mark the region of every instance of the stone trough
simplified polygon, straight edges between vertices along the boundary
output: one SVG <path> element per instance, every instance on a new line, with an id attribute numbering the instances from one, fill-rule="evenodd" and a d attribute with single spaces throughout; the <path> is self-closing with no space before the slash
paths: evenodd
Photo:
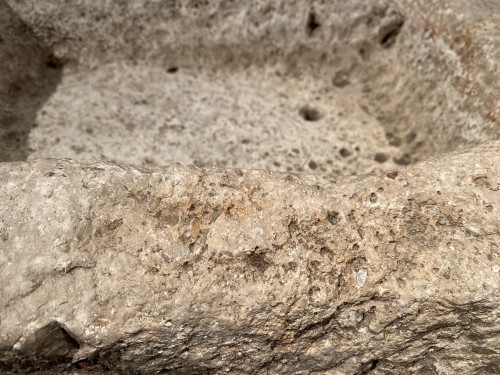
<path id="1" fill-rule="evenodd" d="M 295 1 L 165 0 L 104 1 L 0 0 L 0 363 L 0 373 L 85 374 L 500 374 L 500 126 L 500 3 L 496 0 L 369 0 Z"/>

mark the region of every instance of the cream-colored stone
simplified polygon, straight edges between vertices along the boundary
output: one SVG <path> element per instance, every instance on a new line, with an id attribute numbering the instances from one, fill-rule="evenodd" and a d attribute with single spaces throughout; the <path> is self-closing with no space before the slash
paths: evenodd
<path id="1" fill-rule="evenodd" d="M 0 211 L 0 373 L 78 374 L 97 373 L 248 374 L 471 374 L 500 372 L 499 268 L 500 264 L 500 171 L 499 114 L 500 8 L 496 0 L 418 1 L 403 0 L 335 1 L 101 1 L 0 0 L 0 159 Z"/>

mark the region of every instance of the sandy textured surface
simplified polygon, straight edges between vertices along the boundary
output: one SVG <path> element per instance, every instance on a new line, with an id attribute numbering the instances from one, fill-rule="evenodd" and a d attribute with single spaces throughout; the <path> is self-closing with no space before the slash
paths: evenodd
<path id="1" fill-rule="evenodd" d="M 20 96 L 6 115 L 4 160 L 22 160 L 46 157 L 107 160 L 134 165 L 180 163 L 344 175 L 358 174 L 410 164 L 435 154 L 468 147 L 499 136 L 497 118 L 500 114 L 498 68 L 498 11 L 494 1 L 478 1 L 473 8 L 457 2 L 450 7 L 438 1 L 355 1 L 309 2 L 269 1 L 235 4 L 229 1 L 160 2 L 139 0 L 132 2 L 78 2 L 55 6 L 50 2 L 11 1 L 10 20 L 30 26 L 22 33 L 11 24 L 4 27 L 13 35 L 8 41 L 19 57 L 7 63 L 9 88 Z M 27 75 L 33 82 L 45 81 L 26 98 Z M 26 49 L 26 39 L 44 47 Z M 16 150 L 9 150 L 13 140 L 17 140 Z M 26 74 L 17 67 L 26 66 Z"/>
<path id="2" fill-rule="evenodd" d="M 2 209 L 2 319 L 2 360 L 24 369 L 51 367 L 64 370 L 72 361 L 74 368 L 110 369 L 127 373 L 282 373 L 313 374 L 392 373 L 495 373 L 498 369 L 499 322 L 498 316 L 500 256 L 499 241 L 499 148 L 499 144 L 418 165 L 409 170 L 336 181 L 326 177 L 301 177 L 257 171 L 229 171 L 177 166 L 141 170 L 101 163 L 93 164 L 56 160 L 2 165 L 0 172 Z"/>
<path id="3" fill-rule="evenodd" d="M 56 92 L 41 111 L 37 119 L 38 126 L 30 133 L 29 144 L 32 150 L 29 159 L 48 157 L 83 159 L 101 158 L 127 164 L 165 164 L 176 162 L 188 164 L 329 174 L 362 174 L 394 165 L 393 158 L 401 157 L 399 149 L 389 144 L 382 126 L 373 115 L 364 112 L 357 101 L 355 88 L 341 90 L 328 81 L 323 83 L 308 78 L 280 77 L 279 70 L 232 73 L 197 74 L 189 71 L 170 74 L 164 69 L 108 65 L 90 73 L 75 74 L 64 77 Z"/>
<path id="4" fill-rule="evenodd" d="M 500 5 L 497 0 L 455 1 L 424 0 L 294 1 L 166 0 L 104 1 L 0 0 L 0 311 L 0 373 L 53 374 L 372 374 L 500 374 L 500 211 Z"/>

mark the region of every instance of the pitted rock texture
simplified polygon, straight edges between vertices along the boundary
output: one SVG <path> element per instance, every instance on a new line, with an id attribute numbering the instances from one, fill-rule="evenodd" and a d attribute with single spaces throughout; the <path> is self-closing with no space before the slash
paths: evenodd
<path id="1" fill-rule="evenodd" d="M 0 359 L 3 371 L 58 369 L 108 369 L 124 373 L 215 373 L 256 374 L 279 373 L 313 374 L 462 373 L 498 373 L 500 346 L 499 304 L 500 238 L 500 143 L 425 163 L 403 171 L 337 180 L 328 177 L 287 175 L 260 171 L 205 169 L 176 165 L 166 168 L 139 169 L 102 163 L 49 160 L 0 165 L 0 190 L 2 226 Z"/>
<path id="2" fill-rule="evenodd" d="M 219 0 L 52 1 L 0 0 L 0 162 L 0 196 L 0 373 L 131 374 L 500 374 L 499 274 L 500 270 L 500 78 L 500 7 L 497 0 L 456 1 L 422 0 L 243 1 Z"/>
<path id="3" fill-rule="evenodd" d="M 7 147 L 17 138 L 19 151 L 0 156 L 7 161 L 46 158 L 98 159 L 136 165 L 180 163 L 231 168 L 253 168 L 287 172 L 346 175 L 377 172 L 417 162 L 432 155 L 473 146 L 499 137 L 499 100 L 500 23 L 497 0 L 477 0 L 473 7 L 465 1 L 458 2 L 401 0 L 343 1 L 258 1 L 234 3 L 228 0 L 198 1 L 82 1 L 2 1 L 0 8 L 7 8 L 14 25 L 4 22 L 8 43 L 0 45 L 7 55 L 25 56 L 30 72 L 42 71 L 31 79 L 43 87 L 32 95 L 39 104 L 18 100 L 6 118 L 12 129 L 2 138 Z M 26 39 L 51 53 L 48 72 L 37 50 L 26 51 Z M 18 67 L 27 65 L 20 59 L 5 59 L 6 71 L 19 72 Z M 25 25 L 29 35 L 15 31 L 18 23 Z M 5 95 L 11 98 L 27 90 L 22 88 Z"/>

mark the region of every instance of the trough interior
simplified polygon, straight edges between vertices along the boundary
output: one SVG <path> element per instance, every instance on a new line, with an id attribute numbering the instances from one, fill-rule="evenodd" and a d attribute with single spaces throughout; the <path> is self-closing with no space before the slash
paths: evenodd
<path id="1" fill-rule="evenodd" d="M 449 46 L 438 32 L 438 24 L 429 23 L 414 4 L 411 9 L 405 1 L 296 1 L 234 2 L 222 0 L 168 2 L 138 1 L 97 2 L 85 1 L 55 6 L 42 2 L 29 8 L 23 1 L 0 1 L 0 60 L 3 66 L 0 78 L 0 162 L 41 158 L 99 159 L 134 165 L 181 163 L 232 168 L 252 168 L 286 172 L 349 175 L 403 167 L 437 154 L 464 148 L 498 136 L 481 94 L 472 95 L 470 86 L 459 84 L 468 41 L 467 36 L 458 35 Z"/>

